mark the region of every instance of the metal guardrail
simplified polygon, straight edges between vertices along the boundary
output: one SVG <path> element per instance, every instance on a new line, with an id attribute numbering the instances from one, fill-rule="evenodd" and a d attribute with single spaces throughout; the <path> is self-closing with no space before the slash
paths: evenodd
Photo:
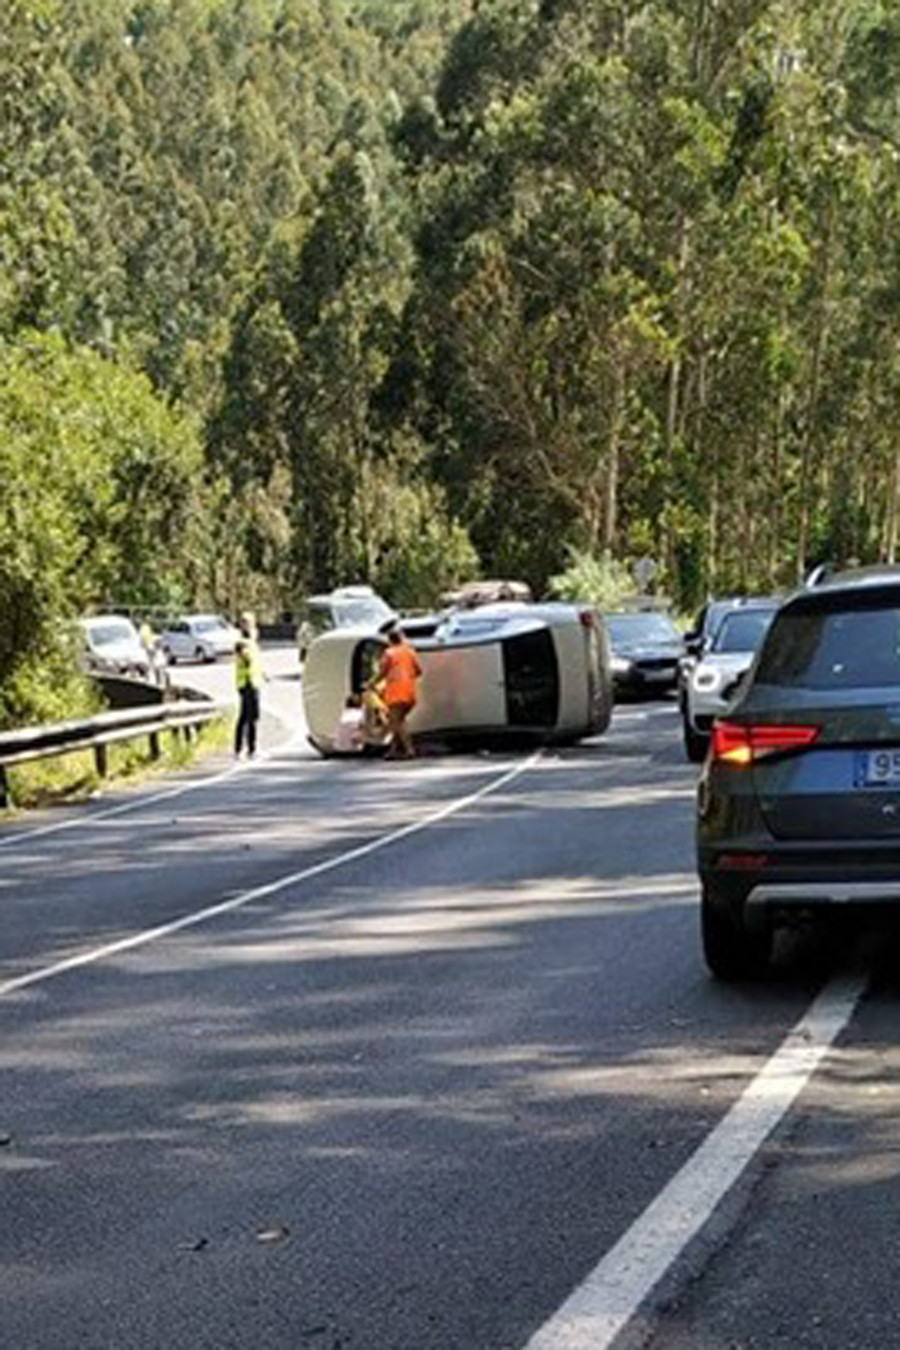
<path id="1" fill-rule="evenodd" d="M 97 772 L 104 777 L 107 771 L 107 748 L 110 744 L 147 735 L 152 759 L 160 756 L 160 735 L 164 731 L 180 732 L 190 741 L 199 726 L 229 711 L 229 705 L 221 701 L 181 699 L 177 701 L 102 713 L 89 718 L 0 733 L 0 810 L 10 804 L 6 769 L 20 763 L 59 756 L 79 750 L 93 749 Z"/>

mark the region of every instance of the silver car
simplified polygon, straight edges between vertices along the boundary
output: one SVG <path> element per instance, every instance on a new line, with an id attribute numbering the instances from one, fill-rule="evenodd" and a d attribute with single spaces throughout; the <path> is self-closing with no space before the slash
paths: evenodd
<path id="1" fill-rule="evenodd" d="M 714 720 L 725 715 L 742 679 L 749 669 L 778 608 L 775 601 L 746 602 L 741 608 L 729 610 L 724 616 L 711 641 L 709 648 L 685 673 L 681 702 L 684 746 L 688 758 L 694 762 L 702 761 L 706 753 Z"/>
<path id="2" fill-rule="evenodd" d="M 233 655 L 239 635 L 238 631 L 219 616 L 214 614 L 197 614 L 186 616 L 171 623 L 160 635 L 159 646 L 168 661 L 172 663 L 178 660 L 192 660 L 212 662 L 221 657 Z"/>
<path id="3" fill-rule="evenodd" d="M 129 619 L 119 615 L 99 615 L 79 620 L 82 639 L 82 664 L 85 670 L 91 673 L 114 675 L 128 675 L 146 679 L 150 673 L 150 661 L 134 625 Z"/>

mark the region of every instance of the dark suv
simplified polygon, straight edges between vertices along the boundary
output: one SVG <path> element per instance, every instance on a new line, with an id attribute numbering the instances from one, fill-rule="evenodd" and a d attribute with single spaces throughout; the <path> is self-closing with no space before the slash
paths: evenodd
<path id="1" fill-rule="evenodd" d="M 707 964 L 718 978 L 735 979 L 764 973 L 770 958 L 774 928 L 829 907 L 900 905 L 900 569 L 876 568 L 834 575 L 823 585 L 797 594 L 781 607 L 739 697 L 724 719 L 716 723 L 698 794 L 698 867 L 702 884 L 702 936 Z"/>

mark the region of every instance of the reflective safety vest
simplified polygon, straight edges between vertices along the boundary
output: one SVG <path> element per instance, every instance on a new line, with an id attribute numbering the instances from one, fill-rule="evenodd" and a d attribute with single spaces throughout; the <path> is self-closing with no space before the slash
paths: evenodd
<path id="1" fill-rule="evenodd" d="M 248 640 L 244 651 L 237 651 L 235 658 L 235 683 L 238 690 L 248 687 L 259 689 L 263 678 L 261 661 L 258 649 L 255 642 Z"/>

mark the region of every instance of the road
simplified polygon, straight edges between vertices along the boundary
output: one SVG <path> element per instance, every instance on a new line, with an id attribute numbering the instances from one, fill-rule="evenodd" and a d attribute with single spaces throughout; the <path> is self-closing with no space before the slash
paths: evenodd
<path id="1" fill-rule="evenodd" d="M 261 707 L 260 742 L 262 746 L 277 746 L 294 735 L 300 742 L 306 737 L 301 698 L 300 670 L 295 643 L 263 643 L 263 653 L 266 682 L 262 690 Z M 181 662 L 168 668 L 173 683 L 198 689 L 214 698 L 236 702 L 232 661 L 223 660 L 215 663 Z"/>
<path id="2" fill-rule="evenodd" d="M 283 724 L 255 764 L 211 763 L 189 774 L 0 831 L 0 1348 L 15 1350 L 596 1350 L 642 1343 L 656 1350 L 887 1346 L 898 1342 L 893 1249 L 898 1164 L 896 986 L 888 946 L 843 966 L 817 942 L 793 944 L 769 984 L 728 989 L 710 982 L 699 960 L 690 832 L 695 771 L 682 760 L 673 707 L 647 704 L 618 712 L 610 735 L 574 749 L 426 758 L 411 765 L 317 761 Z M 295 687 L 266 692 L 295 708 Z"/>

